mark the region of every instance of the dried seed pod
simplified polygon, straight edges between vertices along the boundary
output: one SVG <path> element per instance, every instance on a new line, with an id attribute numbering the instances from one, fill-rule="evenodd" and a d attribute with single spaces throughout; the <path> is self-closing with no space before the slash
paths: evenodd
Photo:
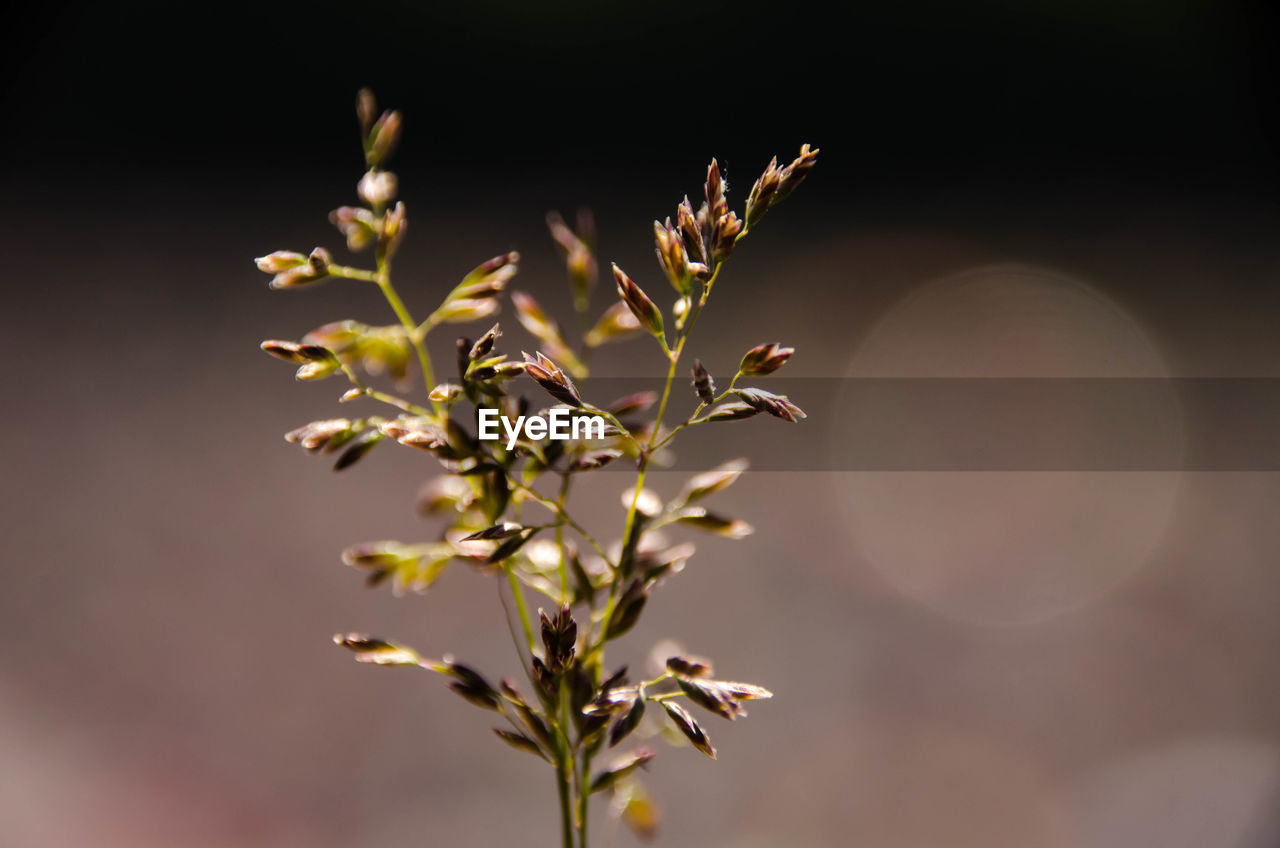
<path id="1" fill-rule="evenodd" d="M 391 665 L 416 666 L 422 663 L 420 656 L 412 649 L 359 633 L 349 633 L 347 634 L 336 634 L 333 638 L 334 643 L 355 653 L 357 661 L 378 665 Z"/>
<path id="2" fill-rule="evenodd" d="M 764 412 L 789 422 L 795 422 L 808 416 L 784 395 L 780 395 L 757 388 L 745 388 L 735 389 L 735 393 L 749 406 L 759 411 Z"/>
<path id="3" fill-rule="evenodd" d="M 654 492 L 648 489 L 642 489 L 637 497 L 635 488 L 631 487 L 623 491 L 621 498 L 622 505 L 629 510 L 634 503 L 639 514 L 647 518 L 654 517 L 661 512 L 663 505 L 661 498 Z"/>
<path id="4" fill-rule="evenodd" d="M 369 209 L 344 206 L 332 211 L 329 215 L 329 220 L 346 238 L 348 248 L 354 252 L 361 251 L 374 243 L 380 231 L 379 221 Z"/>
<path id="5" fill-rule="evenodd" d="M 552 736 L 545 721 L 528 704 L 522 695 L 511 681 L 505 678 L 500 683 L 500 687 L 505 700 L 511 704 L 530 733 L 546 750 L 553 750 Z"/>
<path id="6" fill-rule="evenodd" d="M 408 591 L 425 592 L 443 572 L 456 552 L 446 543 L 407 546 L 393 541 L 382 541 L 356 545 L 343 552 L 343 560 L 345 564 L 368 572 L 367 584 L 374 587 L 392 578 L 394 594 L 401 595 Z"/>
<path id="7" fill-rule="evenodd" d="M 667 670 L 678 676 L 692 678 L 707 677 L 714 673 L 711 661 L 704 658 L 684 655 L 667 657 L 665 664 Z"/>
<path id="8" fill-rule="evenodd" d="M 502 334 L 500 328 L 500 324 L 495 324 L 471 347 L 468 353 L 468 359 L 473 362 L 480 360 L 487 356 L 493 349 L 497 340 Z"/>
<path id="9" fill-rule="evenodd" d="M 310 331 L 302 337 L 304 343 L 315 344 L 326 348 L 341 356 L 350 353 L 357 353 L 370 335 L 377 333 L 376 329 L 365 324 L 350 320 L 344 320 L 325 324 Z"/>
<path id="10" fill-rule="evenodd" d="M 513 748 L 533 754 L 551 764 L 552 760 L 535 741 L 520 733 L 502 728 L 492 728 L 493 732 L 503 741 Z"/>
<path id="11" fill-rule="evenodd" d="M 705 269 L 708 257 L 703 238 L 702 229 L 698 224 L 690 202 L 687 195 L 677 209 L 677 224 L 686 252 L 693 262 L 698 263 Z"/>
<path id="12" fill-rule="evenodd" d="M 552 674 L 562 674 L 573 664 L 575 653 L 575 646 L 577 634 L 577 626 L 572 616 L 570 608 L 566 603 L 555 616 L 549 616 L 540 611 L 541 635 L 545 652 L 545 662 Z"/>
<path id="13" fill-rule="evenodd" d="M 576 387 L 567 375 L 551 360 L 540 352 L 535 352 L 536 359 L 523 352 L 525 361 L 524 368 L 526 373 L 545 390 L 559 401 L 575 408 L 583 406 Z"/>
<path id="14" fill-rule="evenodd" d="M 260 343 L 260 349 L 272 356 L 287 362 L 298 363 L 307 361 L 302 356 L 299 343 L 281 340 L 266 340 Z"/>
<path id="15" fill-rule="evenodd" d="M 625 668 L 601 686 L 599 695 L 591 702 L 583 707 L 582 711 L 584 715 L 606 715 L 613 716 L 625 711 L 629 711 L 640 692 L 640 686 L 625 686 Z"/>
<path id="16" fill-rule="evenodd" d="M 588 305 L 590 291 L 594 286 L 598 277 L 598 266 L 591 247 L 594 240 L 594 222 L 588 209 L 578 212 L 578 234 L 573 232 L 558 213 L 552 212 L 547 214 L 547 224 L 553 238 L 561 249 L 564 256 L 576 307 L 580 312 L 585 311 Z"/>
<path id="17" fill-rule="evenodd" d="M 773 698 L 773 693 L 763 687 L 757 685 L 737 682 L 714 681 L 714 685 L 722 691 L 737 700 L 761 700 Z"/>
<path id="18" fill-rule="evenodd" d="M 737 238 L 743 229 L 743 224 L 734 212 L 729 212 L 716 220 L 713 230 L 711 241 L 711 247 L 712 263 L 722 262 L 730 256 L 735 246 Z"/>
<path id="19" fill-rule="evenodd" d="M 549 713 L 558 709 L 559 681 L 557 677 L 552 674 L 544 662 L 536 656 L 532 656 L 531 661 L 532 677 L 538 687 L 540 696 Z"/>
<path id="20" fill-rule="evenodd" d="M 500 711 L 502 699 L 499 693 L 475 670 L 454 661 L 446 656 L 443 662 L 447 674 L 456 679 L 448 687 L 468 701 L 484 708 Z"/>
<path id="21" fill-rule="evenodd" d="M 353 439 L 333 465 L 333 471 L 341 471 L 353 465 L 361 459 L 379 443 L 383 437 L 381 433 L 375 430 L 368 430 Z"/>
<path id="22" fill-rule="evenodd" d="M 643 391 L 625 396 L 616 400 L 607 407 L 608 411 L 617 417 L 622 417 L 643 412 L 653 406 L 658 400 L 658 393 L 651 391 Z"/>
<path id="23" fill-rule="evenodd" d="M 295 262 L 295 257 L 299 255 L 286 252 L 278 252 L 256 260 L 260 269 L 275 274 L 270 283 L 271 289 L 287 289 L 296 288 L 324 280 L 329 276 L 330 254 L 323 248 L 317 247 L 300 263 Z M 272 268 L 282 268 L 277 272 L 272 272 Z"/>
<path id="24" fill-rule="evenodd" d="M 614 762 L 609 769 L 597 775 L 592 779 L 589 789 L 589 794 L 609 789 L 636 769 L 644 766 L 653 759 L 654 753 L 647 749 L 637 749 L 636 751 Z"/>
<path id="25" fill-rule="evenodd" d="M 630 831 L 641 841 L 647 843 L 656 839 L 661 823 L 661 811 L 657 804 L 634 776 L 615 789 L 615 801 L 614 808 L 619 810 L 617 814 Z"/>
<path id="26" fill-rule="evenodd" d="M 463 299 L 450 300 L 441 305 L 433 314 L 436 320 L 445 323 L 466 323 L 482 319 L 491 316 L 498 311 L 499 305 L 497 301 L 491 298 L 475 299 Z"/>
<path id="27" fill-rule="evenodd" d="M 397 202 L 394 207 L 383 214 L 379 234 L 379 244 L 387 256 L 394 255 L 404 237 L 407 227 L 407 217 L 404 202 Z"/>
<path id="28" fill-rule="evenodd" d="M 368 151 L 366 155 L 367 162 L 370 167 L 379 166 L 389 158 L 399 140 L 402 124 L 402 115 L 397 111 L 387 111 L 380 116 L 371 128 L 368 138 Z"/>
<path id="29" fill-rule="evenodd" d="M 810 145 L 806 143 L 801 146 L 799 156 L 783 169 L 780 175 L 780 183 L 771 201 L 771 205 L 775 205 L 784 199 L 801 184 L 811 169 L 815 166 L 819 149 L 810 149 Z"/>
<path id="30" fill-rule="evenodd" d="M 557 323 L 550 318 L 534 298 L 523 292 L 513 292 L 511 300 L 516 310 L 517 318 L 525 329 L 542 343 L 552 356 L 562 363 L 567 371 L 576 376 L 585 376 L 586 368 L 567 343 Z"/>
<path id="31" fill-rule="evenodd" d="M 726 421 L 739 420 L 752 417 L 763 411 L 748 404 L 740 402 L 732 402 L 719 405 L 706 416 L 705 421 Z"/>
<path id="32" fill-rule="evenodd" d="M 521 533 L 525 528 L 517 523 L 504 521 L 464 537 L 461 541 L 490 540 L 506 539 Z"/>
<path id="33" fill-rule="evenodd" d="M 754 528 L 748 523 L 741 520 L 728 518 L 709 512 L 701 507 L 686 507 L 675 513 L 675 519 L 678 523 L 731 539 L 740 539 L 754 532 Z"/>
<path id="34" fill-rule="evenodd" d="M 526 528 L 518 534 L 507 539 L 495 548 L 485 560 L 486 564 L 492 564 L 500 562 L 511 557 L 531 539 L 535 531 Z"/>
<path id="35" fill-rule="evenodd" d="M 696 475 L 686 482 L 677 500 L 682 503 L 687 503 L 716 493 L 733 484 L 748 467 L 747 459 L 737 459 Z"/>
<path id="36" fill-rule="evenodd" d="M 715 396 L 715 387 L 714 380 L 700 360 L 695 359 L 692 371 L 693 380 L 692 385 L 701 403 L 708 405 L 714 402 Z"/>
<path id="37" fill-rule="evenodd" d="M 462 512 L 469 508 L 474 502 L 476 496 L 474 488 L 463 478 L 455 475 L 440 475 L 429 480 L 419 493 L 417 502 L 419 514 L 428 515 L 453 511 Z"/>
<path id="38" fill-rule="evenodd" d="M 356 112 L 362 136 L 367 138 L 372 128 L 377 112 L 376 99 L 371 89 L 362 87 L 357 94 L 356 107 Z"/>
<path id="39" fill-rule="evenodd" d="M 610 463 L 624 454 L 621 450 L 613 449 L 604 449 L 586 453 L 573 462 L 569 471 L 582 471 L 598 469 Z"/>
<path id="40" fill-rule="evenodd" d="M 310 381 L 326 378 L 340 369 L 340 362 L 335 357 L 328 361 L 317 361 L 307 363 L 298 368 L 295 374 L 295 379 L 303 381 Z"/>
<path id="41" fill-rule="evenodd" d="M 619 295 L 641 325 L 656 337 L 662 337 L 664 331 L 662 314 L 656 306 L 630 277 L 615 264 L 612 267 Z"/>
<path id="42" fill-rule="evenodd" d="M 762 376 L 770 374 L 782 367 L 794 353 L 794 348 L 784 347 L 777 342 L 755 346 L 743 356 L 739 368 L 739 373 L 744 376 Z"/>
<path id="43" fill-rule="evenodd" d="M 446 382 L 436 385 L 431 391 L 428 396 L 431 401 L 440 403 L 441 402 L 447 403 L 452 401 L 459 397 L 464 391 L 462 387 L 456 384 Z"/>
<path id="44" fill-rule="evenodd" d="M 717 221 L 725 215 L 728 211 L 726 199 L 727 186 L 722 178 L 717 161 L 713 158 L 708 168 L 707 177 L 704 187 L 706 202 L 710 221 Z"/>
<path id="45" fill-rule="evenodd" d="M 426 417 L 403 415 L 389 421 L 382 422 L 378 429 L 385 435 L 405 446 L 427 451 L 434 451 L 448 445 L 448 438 L 445 430 Z"/>
<path id="46" fill-rule="evenodd" d="M 649 590 L 645 582 L 634 578 L 627 585 L 621 594 L 615 607 L 614 612 L 608 623 L 606 638 L 611 640 L 620 637 L 630 630 L 637 622 L 648 600 Z"/>
<path id="47" fill-rule="evenodd" d="M 474 298 L 493 297 L 505 290 L 509 281 L 518 271 L 519 253 L 512 251 L 491 258 L 469 272 L 451 293 L 449 297 Z"/>
<path id="48" fill-rule="evenodd" d="M 311 422 L 285 434 L 284 439 L 291 444 L 298 444 L 309 453 L 316 453 L 322 451 L 332 451 L 350 439 L 358 429 L 350 419 L 338 418 Z"/>
<path id="49" fill-rule="evenodd" d="M 620 718 L 615 721 L 609 733 L 609 747 L 615 747 L 638 727 L 644 715 L 646 700 L 643 696 L 643 692 L 639 691 L 630 709 Z"/>
<path id="50" fill-rule="evenodd" d="M 747 199 L 745 211 L 746 227 L 751 228 L 760 220 L 771 204 L 781 182 L 781 171 L 778 167 L 775 156 L 753 186 Z"/>
<path id="51" fill-rule="evenodd" d="M 676 679 L 680 688 L 691 702 L 730 721 L 735 720 L 741 712 L 741 708 L 736 701 L 713 685 L 709 685 L 700 680 L 680 677 Z"/>
<path id="52" fill-rule="evenodd" d="M 584 343 L 589 347 L 597 347 L 606 343 L 626 339 L 641 329 L 641 324 L 625 302 L 620 301 L 608 307 L 584 338 Z"/>
<path id="53" fill-rule="evenodd" d="M 264 256 L 255 258 L 255 262 L 260 271 L 272 274 L 277 274 L 304 265 L 307 261 L 307 257 L 300 253 L 289 251 L 277 251 Z"/>
<path id="54" fill-rule="evenodd" d="M 398 187 L 398 181 L 395 174 L 389 171 L 371 169 L 364 174 L 357 186 L 357 195 L 373 208 L 380 208 L 395 198 Z"/>
<path id="55" fill-rule="evenodd" d="M 668 218 L 665 224 L 655 221 L 653 225 L 655 236 L 655 250 L 660 266 L 675 290 L 682 296 L 689 294 L 692 286 L 693 274 L 681 235 Z"/>
<path id="56" fill-rule="evenodd" d="M 716 758 L 716 753 L 707 736 L 700 726 L 682 706 L 669 700 L 660 702 L 673 723 L 699 751 L 714 759 Z"/>

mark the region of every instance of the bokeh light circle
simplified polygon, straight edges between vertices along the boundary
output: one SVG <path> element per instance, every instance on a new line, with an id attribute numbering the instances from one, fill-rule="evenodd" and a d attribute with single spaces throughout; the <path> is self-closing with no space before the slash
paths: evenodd
<path id="1" fill-rule="evenodd" d="M 1024 471 L 853 471 L 832 475 L 853 545 L 862 560 L 904 595 L 955 619 L 988 624 L 1017 624 L 1044 620 L 1100 598 L 1132 574 L 1149 558 L 1169 519 L 1181 475 L 1175 471 Z M 849 377 L 1165 378 L 1169 372 L 1133 317 L 1085 283 L 1051 271 L 1019 266 L 979 268 L 922 285 L 883 315 L 856 352 L 846 372 Z M 833 414 L 832 440 L 853 438 L 846 423 L 859 420 L 857 382 L 849 380 Z M 1179 407 L 1171 387 L 1159 394 L 1159 418 L 1168 422 L 1180 451 L 1183 437 Z M 1083 426 L 1109 427 L 1115 422 L 1083 416 Z"/>

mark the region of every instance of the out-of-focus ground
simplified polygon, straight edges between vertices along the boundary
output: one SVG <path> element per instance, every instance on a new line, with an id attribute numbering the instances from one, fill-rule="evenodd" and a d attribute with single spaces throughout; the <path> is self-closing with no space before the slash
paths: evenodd
<path id="1" fill-rule="evenodd" d="M 503 674 L 516 674 L 492 581 L 456 566 L 426 598 L 369 591 L 337 558 L 343 546 L 368 539 L 430 537 L 410 505 L 434 461 L 403 449 L 381 449 L 342 476 L 280 440 L 284 430 L 334 411 L 338 381 L 301 385 L 255 348 L 260 338 L 293 337 L 330 318 L 382 319 L 376 293 L 352 284 L 272 294 L 247 259 L 274 247 L 331 241 L 322 216 L 336 200 L 312 187 L 190 184 L 148 187 L 119 204 L 84 204 L 61 215 L 74 244 L 48 242 L 40 217 L 6 214 L 2 237 L 11 287 L 5 348 L 4 592 L 0 592 L 0 839 L 6 846 L 282 846 L 546 844 L 557 814 L 545 767 L 494 742 L 484 716 L 424 673 L 360 667 L 328 642 L 335 630 L 369 630 Z M 722 675 L 764 683 L 778 694 L 741 722 L 706 721 L 721 760 L 663 749 L 650 772 L 671 845 L 762 846 L 1263 847 L 1280 840 L 1280 687 L 1275 674 L 1279 478 L 1273 472 L 1017 473 L 770 472 L 746 475 L 718 504 L 758 527 L 746 542 L 699 539 L 701 552 L 657 597 L 618 659 L 642 664 L 644 649 L 665 636 L 715 658 Z M 1018 209 L 967 204 L 960 189 L 942 196 L 964 215 L 898 207 L 885 224 L 845 219 L 821 190 L 822 171 L 742 245 L 700 326 L 695 354 L 725 373 L 748 345 L 774 339 L 796 345 L 795 376 L 956 376 L 1262 376 L 1280 376 L 1277 269 L 1274 210 L 1137 200 L 1107 211 L 1059 197 Z M 514 186 L 501 208 L 456 205 L 447 219 L 421 184 L 405 183 L 414 217 L 400 285 L 420 313 L 475 261 L 516 245 L 526 257 L 516 282 L 567 318 L 557 259 L 539 226 L 542 186 Z M 699 180 L 695 162 L 681 182 L 596 198 L 603 252 L 658 289 L 645 222 Z M 598 474 L 572 504 L 588 525 L 620 528 L 622 475 Z M 992 266 L 1040 269 L 1021 283 L 990 281 L 969 299 L 975 314 L 953 316 L 955 275 Z M 798 425 L 752 420 L 762 452 L 776 439 L 840 439 L 839 422 L 810 419 Z M 660 364 L 642 341 L 602 354 L 597 374 L 646 375 Z M 1084 294 L 1018 311 L 1000 298 L 1037 292 L 1037 275 L 1074 280 Z M 505 315 L 510 350 L 530 343 Z M 658 490 L 674 493 L 683 474 L 658 475 Z M 433 346 L 448 361 L 448 336 Z"/>

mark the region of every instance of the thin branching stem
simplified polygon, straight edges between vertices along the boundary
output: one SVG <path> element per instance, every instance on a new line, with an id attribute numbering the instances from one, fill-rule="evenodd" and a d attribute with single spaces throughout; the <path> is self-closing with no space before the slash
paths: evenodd
<path id="1" fill-rule="evenodd" d="M 738 462 L 697 477 L 660 514 L 640 513 L 652 457 L 690 426 L 736 416 L 708 414 L 707 409 L 734 393 L 739 377 L 770 374 L 794 352 L 775 343 L 751 349 L 727 389 L 716 395 L 704 367 L 694 368 L 698 406 L 667 433 L 663 429 L 681 356 L 731 251 L 773 203 L 789 195 L 813 166 L 817 152 L 804 145 L 798 158 L 781 169 L 772 162 L 751 190 L 741 218 L 728 210 L 723 180 L 714 159 L 707 173 L 706 202 L 696 215 L 687 199 L 676 211 L 680 226 L 654 224 L 659 259 L 681 298 L 668 317 L 615 265 L 622 302 L 591 326 L 588 293 L 597 266 L 589 234 L 579 236 L 551 217 L 553 236 L 566 250 L 581 340 L 579 361 L 557 325 L 527 294 L 512 294 L 522 323 L 576 377 L 596 344 L 621 338 L 638 325 L 650 332 L 669 364 L 651 428 L 633 434 L 613 413 L 584 401 L 565 372 L 542 351 L 518 364 L 496 350 L 497 324 L 477 340 L 458 338 L 459 383 L 438 388 L 426 340 L 433 328 L 491 316 L 520 258 L 513 250 L 493 257 L 471 271 L 422 322 L 416 322 L 392 281 L 392 263 L 406 222 L 404 205 L 396 201 L 397 178 L 383 168 L 401 130 L 399 112 L 379 113 L 371 91 L 356 98 L 367 171 L 357 190 L 366 207 L 340 207 L 329 215 L 353 251 L 374 247 L 373 269 L 336 264 L 328 250 L 278 251 L 254 260 L 276 289 L 296 288 L 332 277 L 377 285 L 398 323 L 371 327 L 351 319 L 324 325 L 298 341 L 267 340 L 261 349 L 298 367 L 297 379 L 320 380 L 341 370 L 354 387 L 341 400 L 369 397 L 404 414 L 317 420 L 285 436 L 312 453 L 342 451 L 333 468 L 345 469 L 385 439 L 431 452 L 445 465 L 451 478 L 424 490 L 421 506 L 427 513 L 454 513 L 449 527 L 436 541 L 414 544 L 387 541 L 358 544 L 343 553 L 344 562 L 368 571 L 371 586 L 389 580 L 396 590 L 428 588 L 451 560 L 473 556 L 457 539 L 492 541 L 485 561 L 505 574 L 510 600 L 498 574 L 495 583 L 512 646 L 538 701 L 530 703 L 504 679 L 498 688 L 480 671 L 451 659 L 427 659 L 411 648 L 360 633 L 340 634 L 334 640 L 372 664 L 421 666 L 447 678 L 451 689 L 478 706 L 501 713 L 512 729 L 495 728 L 503 741 L 553 764 L 559 801 L 562 848 L 587 848 L 592 786 L 614 798 L 604 837 L 609 842 L 621 817 L 643 837 L 652 833 L 648 796 L 632 771 L 653 755 L 639 750 L 593 777 L 592 763 L 606 735 L 612 747 L 637 728 L 647 699 L 707 757 L 717 752 L 678 697 L 729 718 L 740 713 L 739 702 L 771 696 L 761 687 L 712 679 L 710 663 L 695 657 L 668 657 L 664 673 L 630 687 L 620 669 L 604 689 L 606 643 L 634 626 L 652 590 L 688 556 L 683 547 L 638 553 L 643 534 L 676 520 L 727 536 L 740 522 L 683 509 L 687 502 L 727 487 L 742 470 Z M 459 400 L 528 409 L 525 398 L 512 398 L 504 386 L 523 372 L 561 402 L 606 420 L 611 449 L 594 453 L 579 443 L 554 452 L 528 439 L 519 453 L 486 444 L 449 416 Z M 635 489 L 627 500 L 620 555 L 614 556 L 568 511 L 574 474 L 594 469 L 623 453 L 636 453 Z M 417 403 L 367 384 L 357 372 L 402 374 L 415 354 L 430 403 Z M 783 396 L 745 388 L 737 391 L 754 409 L 791 421 L 805 416 Z M 548 581 L 537 567 L 539 556 L 521 548 L 543 530 L 554 530 L 559 580 Z M 603 560 L 607 573 L 586 586 L 567 531 L 576 532 Z M 559 599 L 559 610 L 531 619 L 526 587 Z M 552 513 L 542 524 L 522 523 L 528 501 Z M 543 474 L 560 477 L 554 496 L 534 488 Z"/>

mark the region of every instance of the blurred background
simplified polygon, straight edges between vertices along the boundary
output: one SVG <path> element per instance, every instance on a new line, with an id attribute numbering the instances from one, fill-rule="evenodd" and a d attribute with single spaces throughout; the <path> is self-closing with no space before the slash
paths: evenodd
<path id="1" fill-rule="evenodd" d="M 354 198 L 362 167 L 351 103 L 361 85 L 407 115 L 396 168 L 412 224 L 397 275 L 410 309 L 423 314 L 478 261 L 514 247 L 524 256 L 516 283 L 569 323 L 570 302 L 543 214 L 589 204 L 600 227 L 600 253 L 655 290 L 650 222 L 700 190 L 707 159 L 719 156 L 738 201 L 772 155 L 788 160 L 806 140 L 824 150 L 816 172 L 734 255 L 693 353 L 725 375 L 748 346 L 775 339 L 799 348 L 787 371 L 835 393 L 853 377 L 1251 378 L 1268 409 L 1280 371 L 1280 135 L 1276 12 L 1259 3 L 1043 1 L 883 4 L 833 10 L 803 4 L 390 3 L 29 5 L 7 17 L 0 168 L 5 332 L 0 617 L 0 843 L 7 847 L 551 845 L 558 811 L 544 767 L 490 739 L 485 718 L 425 675 L 359 667 L 328 642 L 336 630 L 369 630 L 503 674 L 516 672 L 492 581 L 456 566 L 426 598 L 366 590 L 337 554 L 355 541 L 432 537 L 411 504 L 433 461 L 385 448 L 342 476 L 279 439 L 287 429 L 335 413 L 336 383 L 298 384 L 256 346 L 340 318 L 389 321 L 377 293 L 354 284 L 272 293 L 249 259 L 275 249 L 341 245 L 324 216 Z M 707 723 L 721 760 L 662 750 L 650 772 L 668 846 L 1262 847 L 1280 844 L 1279 483 L 1272 455 L 1252 467 L 790 470 L 749 473 L 720 505 L 758 527 L 748 542 L 710 541 L 654 602 L 620 658 L 641 666 L 648 646 L 667 636 L 715 659 L 722 675 L 764 683 L 778 694 L 743 723 Z M 848 439 L 859 396 L 805 397 L 828 412 L 799 424 L 746 422 L 760 452 L 787 440 L 834 447 Z M 621 527 L 620 476 L 599 474 L 574 502 L 588 524 Z M 1233 428 L 1189 433 L 1175 385 L 1152 410 L 1161 439 L 1232 442 Z M 639 341 L 601 354 L 597 375 L 650 377 L 661 365 Z M 670 495 L 688 474 L 669 472 L 654 485 Z M 507 320 L 509 349 L 530 341 Z"/>

